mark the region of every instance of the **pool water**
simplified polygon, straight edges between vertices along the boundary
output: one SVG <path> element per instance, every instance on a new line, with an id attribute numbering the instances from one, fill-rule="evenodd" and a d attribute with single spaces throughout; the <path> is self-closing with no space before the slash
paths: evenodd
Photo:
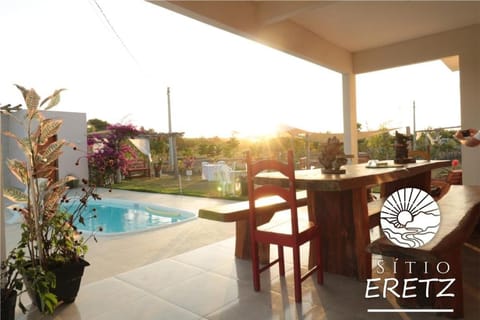
<path id="1" fill-rule="evenodd" d="M 108 235 L 138 232 L 155 228 L 163 227 L 191 220 L 196 218 L 195 214 L 191 212 L 178 209 L 134 201 L 130 201 L 115 199 L 104 199 L 100 200 L 92 200 L 88 202 L 88 208 L 83 215 L 85 224 L 78 223 L 78 220 L 75 224 L 79 230 L 88 232 L 95 231 L 102 229 L 97 235 Z M 65 208 L 75 204 L 75 198 L 70 203 L 65 205 Z M 96 218 L 91 217 L 96 214 Z"/>

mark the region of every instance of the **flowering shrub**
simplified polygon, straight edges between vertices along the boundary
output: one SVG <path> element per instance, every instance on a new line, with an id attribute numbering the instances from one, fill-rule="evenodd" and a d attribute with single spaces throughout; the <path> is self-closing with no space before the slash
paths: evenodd
<path id="1" fill-rule="evenodd" d="M 193 156 L 187 156 L 189 157 L 185 157 L 183 161 L 183 165 L 186 170 L 192 170 L 193 168 L 194 163 L 195 159 Z"/>
<path id="2" fill-rule="evenodd" d="M 459 160 L 455 159 L 451 161 L 452 170 L 455 170 L 459 165 Z"/>
<path id="3" fill-rule="evenodd" d="M 142 133 L 142 132 L 132 125 L 123 125 L 118 124 L 114 125 L 110 125 L 106 128 L 109 130 L 107 134 L 95 133 L 88 137 L 87 142 L 89 149 L 88 158 L 90 177 L 90 181 L 111 182 L 118 170 L 125 175 L 130 161 L 136 159 L 136 153 L 133 147 L 125 142 L 128 138 L 132 138 Z"/>

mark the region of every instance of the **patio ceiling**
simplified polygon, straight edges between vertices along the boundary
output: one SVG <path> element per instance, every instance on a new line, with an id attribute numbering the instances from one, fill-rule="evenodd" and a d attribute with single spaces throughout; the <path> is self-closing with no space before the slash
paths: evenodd
<path id="1" fill-rule="evenodd" d="M 388 45 L 429 35 L 480 23 L 480 2 L 465 2 L 448 1 L 438 2 L 417 2 L 413 1 L 403 2 L 362 2 L 341 2 L 314 2 L 316 7 L 291 16 L 291 20 L 304 28 L 329 41 L 340 47 L 344 48 L 351 52 L 355 52 Z M 262 4 L 268 6 L 278 6 L 282 3 Z"/>
<path id="2" fill-rule="evenodd" d="M 480 2 L 474 1 L 304 1 L 156 1 L 151 2 L 178 12 L 204 22 L 258 41 L 340 72 L 355 72 L 354 59 L 356 54 L 436 34 L 480 24 Z M 458 70 L 458 60 L 450 59 L 447 65 L 454 70 Z"/>

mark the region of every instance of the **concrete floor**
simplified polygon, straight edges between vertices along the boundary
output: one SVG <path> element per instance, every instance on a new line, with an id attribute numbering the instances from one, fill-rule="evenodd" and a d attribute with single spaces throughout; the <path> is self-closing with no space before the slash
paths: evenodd
<path id="1" fill-rule="evenodd" d="M 92 264 L 86 270 L 81 289 L 75 303 L 59 307 L 53 316 L 42 317 L 33 306 L 27 315 L 17 314 L 17 319 L 105 319 L 281 319 L 446 319 L 433 313 L 370 313 L 367 309 L 381 309 L 398 307 L 393 299 L 365 299 L 366 282 L 326 273 L 324 286 L 320 286 L 311 278 L 302 283 L 303 301 L 300 305 L 294 302 L 291 264 L 287 264 L 287 278 L 280 278 L 276 267 L 261 276 L 261 292 L 255 292 L 252 287 L 250 261 L 234 259 L 234 224 L 197 219 L 177 226 L 125 236 L 100 237 L 98 243 L 92 243 L 86 259 Z M 480 313 L 480 241 L 475 241 L 464 249 L 464 285 L 465 319 L 476 319 Z M 115 191 L 105 196 L 124 198 L 131 196 L 147 201 L 197 212 L 199 208 L 228 201 Z M 10 244 L 15 237 L 15 226 L 7 226 L 7 236 Z M 309 248 L 303 249 L 304 258 Z M 287 260 L 291 262 L 290 255 L 286 254 Z M 306 264 L 307 259 L 303 258 L 302 265 Z"/>

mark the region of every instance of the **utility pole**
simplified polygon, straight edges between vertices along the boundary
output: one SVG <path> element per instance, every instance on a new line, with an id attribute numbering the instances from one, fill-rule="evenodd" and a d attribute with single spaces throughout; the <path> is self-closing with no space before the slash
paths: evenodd
<path id="1" fill-rule="evenodd" d="M 168 122 L 169 130 L 168 134 L 169 138 L 169 166 L 173 169 L 175 176 L 178 176 L 178 167 L 176 149 L 176 136 L 172 131 L 171 112 L 170 93 L 170 89 L 171 88 L 167 87 L 167 94 L 168 116 Z"/>
<path id="2" fill-rule="evenodd" d="M 167 95 L 168 117 L 168 122 L 169 134 L 173 133 L 172 132 L 171 114 L 170 94 L 170 89 L 171 88 L 167 87 Z"/>

